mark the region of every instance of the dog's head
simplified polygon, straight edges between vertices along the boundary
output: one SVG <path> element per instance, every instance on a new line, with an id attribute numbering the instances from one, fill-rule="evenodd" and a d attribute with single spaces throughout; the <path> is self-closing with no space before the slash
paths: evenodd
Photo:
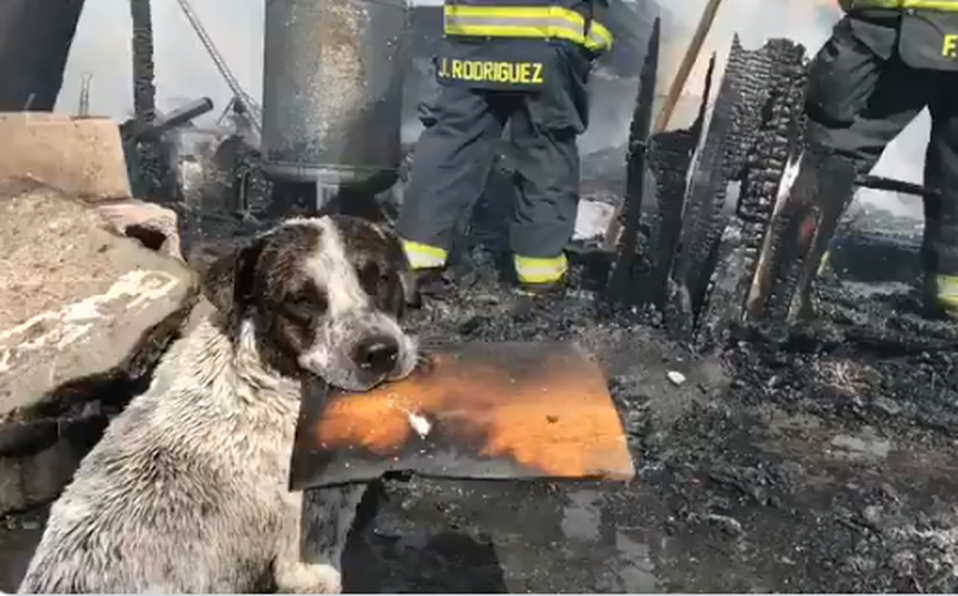
<path id="1" fill-rule="evenodd" d="M 415 342 L 397 324 L 405 303 L 408 263 L 398 238 L 389 231 L 361 219 L 339 216 L 291 220 L 258 237 L 249 245 L 212 263 L 203 280 L 204 293 L 217 309 L 228 317 L 230 331 L 235 342 L 252 332 L 263 360 L 283 374 L 293 376 L 304 370 L 322 378 L 332 385 L 347 390 L 365 390 L 385 380 L 403 378 L 414 369 L 418 356 Z"/>

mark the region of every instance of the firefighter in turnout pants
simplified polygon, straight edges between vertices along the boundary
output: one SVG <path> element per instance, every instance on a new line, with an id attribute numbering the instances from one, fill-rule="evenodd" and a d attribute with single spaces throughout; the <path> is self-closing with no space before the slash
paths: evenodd
<path id="1" fill-rule="evenodd" d="M 801 267 L 795 302 L 790 305 L 791 312 L 810 312 L 810 287 L 839 218 L 853 196 L 855 175 L 866 174 L 877 162 L 886 146 L 927 106 L 933 123 L 925 160 L 924 187 L 939 194 L 924 198 L 925 224 L 922 252 L 926 306 L 931 314 L 958 317 L 958 0 L 839 0 L 845 14 L 812 63 L 806 99 L 807 144 L 803 162 L 783 212 L 798 210 L 800 223 L 793 226 L 792 240 L 798 235 L 801 255 L 776 255 L 779 267 Z M 798 256 L 799 265 L 781 262 Z"/>
<path id="2" fill-rule="evenodd" d="M 482 192 L 507 123 L 516 159 L 518 199 L 510 231 L 510 244 L 519 286 L 536 293 L 561 287 L 568 264 L 563 251 L 573 234 L 578 202 L 579 158 L 575 138 L 587 128 L 588 107 L 587 80 L 593 60 L 612 45 L 612 35 L 602 23 L 602 10 L 607 0 L 448 0 L 444 6 L 444 35 L 435 63 L 437 81 L 434 96 L 421 101 L 420 116 L 425 128 L 416 146 L 412 168 L 397 226 L 422 294 L 442 295 L 452 289 L 443 273 L 458 217 L 469 212 Z"/>

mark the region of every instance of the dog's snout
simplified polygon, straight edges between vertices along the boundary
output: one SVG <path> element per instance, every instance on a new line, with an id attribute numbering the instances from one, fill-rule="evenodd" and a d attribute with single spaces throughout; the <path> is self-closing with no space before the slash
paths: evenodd
<path id="1" fill-rule="evenodd" d="M 400 349 L 398 341 L 394 338 L 386 336 L 375 336 L 361 342 L 354 351 L 354 362 L 363 370 L 378 377 L 384 377 L 395 369 Z"/>

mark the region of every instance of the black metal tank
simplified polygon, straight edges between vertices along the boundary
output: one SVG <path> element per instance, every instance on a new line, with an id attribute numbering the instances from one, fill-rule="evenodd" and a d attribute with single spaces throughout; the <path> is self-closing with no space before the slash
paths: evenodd
<path id="1" fill-rule="evenodd" d="M 63 82 L 63 73 L 85 0 L 3 0 L 0 4 L 0 111 L 52 111 Z"/>

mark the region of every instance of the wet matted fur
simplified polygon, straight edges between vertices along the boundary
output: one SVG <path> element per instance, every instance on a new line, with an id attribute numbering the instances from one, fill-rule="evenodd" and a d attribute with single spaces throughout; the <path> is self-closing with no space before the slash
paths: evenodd
<path id="1" fill-rule="evenodd" d="M 410 374 L 418 357 L 415 342 L 400 329 L 397 321 L 403 305 L 403 278 L 407 264 L 398 240 L 384 229 L 354 218 L 292 219 L 212 265 L 204 277 L 204 292 L 217 310 L 172 347 L 160 362 L 148 391 L 137 397 L 110 425 L 100 443 L 84 458 L 73 480 L 52 507 L 49 522 L 19 590 L 28 593 L 136 593 L 341 592 L 340 557 L 365 485 L 323 490 L 322 507 L 310 513 L 328 557 L 325 564 L 300 563 L 301 494 L 287 491 L 289 465 L 304 369 L 344 389 L 363 390 L 385 380 Z"/>

